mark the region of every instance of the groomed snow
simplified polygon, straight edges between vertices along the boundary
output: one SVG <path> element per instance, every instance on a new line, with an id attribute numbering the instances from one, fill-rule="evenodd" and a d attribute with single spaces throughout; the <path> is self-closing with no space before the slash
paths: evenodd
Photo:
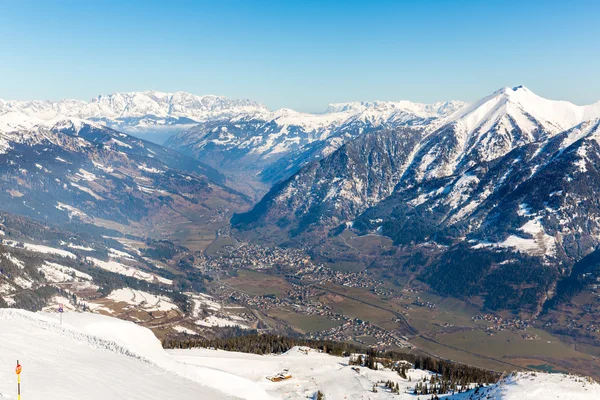
<path id="1" fill-rule="evenodd" d="M 454 397 L 458 399 L 482 400 L 486 399 L 495 400 L 548 400 L 552 399 L 571 400 L 591 400 L 600 398 L 600 385 L 585 378 L 562 374 L 528 373 L 514 373 L 501 380 L 499 383 L 488 388 L 481 389 L 478 394 L 462 394 Z"/>
<path id="2" fill-rule="evenodd" d="M 16 379 L 14 368 L 17 359 L 22 365 L 21 383 L 23 399 L 102 400 L 125 398 L 129 400 L 178 399 L 232 399 L 267 400 L 271 397 L 257 384 L 246 379 L 209 367 L 187 365 L 177 361 L 163 350 L 158 339 L 147 329 L 126 321 L 91 313 L 64 313 L 63 326 L 59 325 L 58 314 L 36 314 L 22 310 L 0 309 L 0 362 L 3 366 L 0 370 L 0 397 L 16 398 Z"/>

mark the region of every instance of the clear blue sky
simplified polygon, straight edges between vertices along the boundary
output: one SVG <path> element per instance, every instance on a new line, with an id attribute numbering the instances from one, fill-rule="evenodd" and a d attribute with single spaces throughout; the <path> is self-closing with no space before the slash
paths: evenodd
<path id="1" fill-rule="evenodd" d="M 219 94 L 234 98 L 252 98 L 263 102 L 271 108 L 288 107 L 306 111 L 322 111 L 329 102 L 360 100 L 409 100 L 425 102 L 456 99 L 469 101 L 484 96 L 501 87 L 523 84 L 542 96 L 585 104 L 600 100 L 600 1 L 416 1 L 311 1 L 198 1 L 0 0 L 0 99 L 46 99 L 77 98 L 87 100 L 101 93 L 153 89 L 163 91 L 187 91 L 198 94 Z"/>

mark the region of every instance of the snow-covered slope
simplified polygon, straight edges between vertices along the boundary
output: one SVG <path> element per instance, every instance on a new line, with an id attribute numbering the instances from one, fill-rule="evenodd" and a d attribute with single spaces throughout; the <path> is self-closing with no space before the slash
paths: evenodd
<path id="1" fill-rule="evenodd" d="M 415 383 L 424 378 L 429 379 L 433 373 L 427 371 L 410 369 L 406 372 L 410 380 L 401 378 L 397 372 L 388 369 L 372 370 L 363 367 L 355 368 L 348 364 L 348 358 L 333 357 L 307 348 L 296 347 L 284 354 L 265 356 L 203 349 L 181 350 L 169 351 L 177 360 L 193 365 L 212 367 L 238 375 L 258 383 L 274 396 L 280 396 L 284 399 L 296 399 L 315 398 L 314 394 L 321 390 L 326 399 L 405 399 L 429 398 L 433 395 L 414 395 Z M 439 395 L 439 398 L 463 400 L 530 400 L 550 399 L 579 400 L 596 399 L 600 394 L 600 385 L 587 378 L 560 374 L 532 373 L 512 373 L 495 384 L 477 389 L 473 385 L 471 390 L 462 393 Z M 284 371 L 293 378 L 288 380 L 274 383 L 264 379 Z M 393 393 L 382 384 L 388 380 L 398 384 L 400 393 Z M 374 386 L 378 392 L 373 392 Z"/>
<path id="2" fill-rule="evenodd" d="M 534 400 L 551 399 L 574 400 L 583 400 L 600 398 L 600 385 L 586 378 L 562 374 L 530 373 L 513 373 L 504 378 L 496 384 L 486 388 L 482 388 L 475 393 L 465 393 L 454 397 L 458 399 L 481 400 Z"/>
<path id="3" fill-rule="evenodd" d="M 481 161 L 489 161 L 502 156 L 518 146 L 546 139 L 588 120 L 600 117 L 600 102 L 586 106 L 578 106 L 565 101 L 555 101 L 542 98 L 523 86 L 511 88 L 505 87 L 488 96 L 461 108 L 447 117 L 429 125 L 426 129 L 431 133 L 422 143 L 413 163 L 413 170 L 409 172 L 418 180 L 448 176 L 463 171 Z"/>
<path id="4" fill-rule="evenodd" d="M 20 310 L 0 309 L 0 351 L 4 366 L 0 373 L 0 397 L 16 397 L 16 377 L 12 368 L 17 359 L 24 366 L 21 378 L 23 398 L 81 400 L 82 399 L 100 400 L 123 398 L 135 400 L 164 399 L 270 399 L 269 395 L 257 384 L 241 377 L 209 367 L 190 366 L 177 361 L 167 354 L 151 331 L 129 322 L 90 313 L 66 313 L 61 326 L 56 315 L 35 314 Z"/>
<path id="5" fill-rule="evenodd" d="M 296 347 L 284 354 L 263 356 L 203 349 L 165 351 L 151 331 L 130 322 L 90 313 L 64 313 L 62 326 L 57 314 L 30 313 L 22 310 L 0 309 L 0 360 L 4 366 L 0 371 L 0 398 L 16 398 L 16 377 L 12 369 L 18 359 L 23 368 L 21 386 L 23 398 L 78 400 L 82 399 L 99 400 L 125 398 L 133 400 L 188 399 L 316 399 L 319 391 L 328 399 L 414 399 L 413 390 L 416 382 L 424 379 L 428 381 L 432 373 L 413 369 L 407 371 L 410 381 L 399 376 L 397 372 L 384 368 L 376 370 L 348 365 L 349 359 L 327 355 L 308 348 Z M 597 399 L 600 394 L 600 386 L 588 379 L 565 375 L 519 373 L 509 375 L 497 384 L 455 395 L 440 395 L 441 398 L 481 400 L 562 399 L 585 400 Z M 394 393 L 383 384 L 389 380 L 398 384 L 399 392 Z M 289 379 L 277 382 L 267 379 L 278 374 L 289 375 Z"/>

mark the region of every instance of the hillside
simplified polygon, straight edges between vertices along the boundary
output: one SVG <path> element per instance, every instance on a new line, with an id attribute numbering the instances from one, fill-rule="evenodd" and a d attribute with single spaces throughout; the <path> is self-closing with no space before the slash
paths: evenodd
<path id="1" fill-rule="evenodd" d="M 17 359 L 22 364 L 21 385 L 23 395 L 37 398 L 88 399 L 102 399 L 125 396 L 132 399 L 202 398 L 219 399 L 293 399 L 316 398 L 319 390 L 329 399 L 346 398 L 359 399 L 367 396 L 373 399 L 412 399 L 414 385 L 424 377 L 428 382 L 433 374 L 424 370 L 407 369 L 407 379 L 388 369 L 375 370 L 348 365 L 348 358 L 331 356 L 306 348 L 296 347 L 284 354 L 261 356 L 204 349 L 164 351 L 151 332 L 132 323 L 89 313 L 65 313 L 60 326 L 57 314 L 34 314 L 26 311 L 1 309 L 0 314 L 0 327 L 5 337 L 0 346 L 6 366 L 0 374 L 0 396 L 7 398 L 15 397 L 16 378 L 12 368 Z M 571 376 L 538 373 L 509 375 L 498 384 L 451 396 L 440 397 L 462 399 L 500 399 L 533 398 L 595 399 L 600 392 L 600 386 L 588 380 Z M 280 373 L 291 375 L 289 379 L 273 383 L 266 378 Z M 383 384 L 389 380 L 399 384 L 399 394 L 394 393 Z"/>
<path id="2" fill-rule="evenodd" d="M 217 228 L 227 223 L 228 216 L 237 209 L 249 207 L 249 199 L 224 185 L 225 178 L 217 171 L 193 159 L 161 146 L 150 143 L 92 122 L 73 119 L 63 119 L 43 122 L 12 113 L 10 119 L 0 116 L 0 121 L 11 121 L 0 133 L 0 180 L 4 189 L 1 195 L 3 210 L 58 224 L 88 224 L 140 235 L 179 235 L 199 242 L 199 246 L 205 246 Z M 187 233 L 191 228 L 202 233 L 200 239 Z"/>
<path id="3" fill-rule="evenodd" d="M 2 397 L 16 397 L 16 377 L 12 368 L 17 359 L 23 366 L 21 384 L 23 396 L 34 398 L 89 399 L 101 399 L 126 397 L 132 399 L 168 399 L 172 398 L 191 399 L 199 397 L 218 399 L 269 399 L 268 395 L 257 384 L 213 368 L 193 367 L 177 362 L 162 350 L 160 343 L 151 332 L 132 323 L 108 317 L 86 313 L 65 313 L 63 320 L 63 326 L 59 325 L 57 314 L 33 314 L 25 311 L 2 309 L 0 313 L 0 325 L 4 336 L 0 345 L 5 364 L 0 381 L 0 392 Z"/>

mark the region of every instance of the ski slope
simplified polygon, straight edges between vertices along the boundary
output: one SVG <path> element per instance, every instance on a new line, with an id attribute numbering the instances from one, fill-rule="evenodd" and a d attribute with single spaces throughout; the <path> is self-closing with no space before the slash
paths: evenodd
<path id="1" fill-rule="evenodd" d="M 366 399 L 416 399 L 411 390 L 418 380 L 430 377 L 431 373 L 420 370 L 408 370 L 411 381 L 401 378 L 396 372 L 389 370 L 372 370 L 348 365 L 349 359 L 327 355 L 307 348 L 296 347 L 284 354 L 263 356 L 205 349 L 177 350 L 164 351 L 152 331 L 126 321 L 91 313 L 64 313 L 62 327 L 56 314 L 35 313 L 12 309 L 0 309 L 0 399 L 16 399 L 16 378 L 14 367 L 18 359 L 24 368 L 21 377 L 23 399 L 99 400 L 230 399 L 266 400 L 273 399 L 316 399 L 318 391 L 324 392 L 326 400 L 347 399 L 351 400 Z M 482 389 L 443 398 L 481 400 L 485 399 L 510 400 L 561 399 L 583 400 L 600 398 L 600 385 L 584 378 L 560 374 L 528 373 L 509 374 L 497 384 Z M 381 383 L 389 380 L 399 384 L 400 394 L 394 394 Z M 277 382 L 267 379 L 279 374 L 290 375 L 289 379 Z"/>
<path id="2" fill-rule="evenodd" d="M 0 398 L 16 398 L 16 376 L 14 372 L 14 365 L 18 359 L 24 368 L 21 377 L 23 399 L 99 400 L 120 399 L 136 400 L 163 399 L 246 399 L 258 400 L 270 398 L 260 386 L 245 379 L 208 367 L 189 366 L 176 361 L 163 350 L 157 338 L 147 329 L 126 321 L 91 313 L 68 313 L 63 316 L 64 324 L 60 327 L 57 314 L 36 314 L 20 310 L 0 309 Z"/>
<path id="3" fill-rule="evenodd" d="M 600 398 L 600 385 L 585 378 L 571 375 L 561 374 L 534 373 L 526 372 L 524 373 L 513 373 L 504 378 L 498 383 L 487 388 L 480 389 L 477 393 L 465 393 L 455 396 L 456 399 L 465 400 L 482 400 L 486 399 L 501 400 L 553 400 L 557 399 L 566 400 L 588 400 Z"/>
<path id="4" fill-rule="evenodd" d="M 416 381 L 425 377 L 429 379 L 431 373 L 420 370 L 409 370 L 407 374 L 411 377 L 412 382 L 401 378 L 398 373 L 390 370 L 381 370 L 377 371 L 362 367 L 358 368 L 358 372 L 348 365 L 349 359 L 327 355 L 308 348 L 295 347 L 283 355 L 271 355 L 263 356 L 250 354 L 204 349 L 174 350 L 169 351 L 177 360 L 192 365 L 211 367 L 239 375 L 260 385 L 273 397 L 284 399 L 308 399 L 316 398 L 316 394 L 319 390 L 324 393 L 326 399 L 373 399 L 417 399 L 414 395 L 406 392 L 413 388 Z M 391 380 L 398 383 L 400 387 L 400 394 L 394 394 L 377 382 Z M 289 374 L 292 378 L 279 382 L 272 382 L 266 378 L 280 373 Z M 374 383 L 377 387 L 378 393 L 372 392 Z"/>

